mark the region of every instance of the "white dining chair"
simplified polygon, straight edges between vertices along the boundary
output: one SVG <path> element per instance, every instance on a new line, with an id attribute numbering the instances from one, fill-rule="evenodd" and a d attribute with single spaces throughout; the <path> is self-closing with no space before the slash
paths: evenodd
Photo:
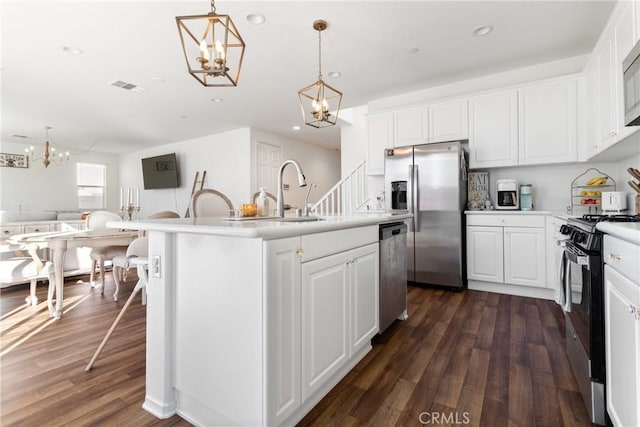
<path id="1" fill-rule="evenodd" d="M 89 255 L 92 261 L 90 276 L 90 282 L 92 287 L 96 287 L 95 279 L 96 269 L 99 269 L 100 279 L 101 293 L 104 294 L 104 284 L 105 262 L 111 260 L 117 256 L 126 254 L 127 246 L 113 245 L 107 246 L 92 248 Z M 116 213 L 104 210 L 97 210 L 89 214 L 86 219 L 86 228 L 92 230 L 107 229 L 106 223 L 112 221 L 121 221 L 120 215 Z"/>
<path id="2" fill-rule="evenodd" d="M 233 205 L 227 196 L 217 190 L 211 189 L 201 189 L 194 193 L 192 199 L 192 213 L 194 217 L 228 217 L 230 212 L 234 209 Z"/>
<path id="3" fill-rule="evenodd" d="M 112 274 L 115 285 L 115 291 L 113 295 L 114 300 L 117 301 L 119 292 L 120 283 L 126 280 L 128 271 L 132 265 L 130 262 L 131 258 L 143 255 L 146 256 L 147 248 L 142 248 L 143 243 L 145 246 L 148 242 L 145 240 L 135 239 L 129 246 L 124 254 L 118 254 L 111 259 L 112 267 Z M 181 218 L 179 214 L 173 211 L 160 211 L 149 214 L 144 219 Z M 143 237 L 147 234 L 140 230 L 139 237 Z M 143 303 L 146 301 L 143 293 Z"/>

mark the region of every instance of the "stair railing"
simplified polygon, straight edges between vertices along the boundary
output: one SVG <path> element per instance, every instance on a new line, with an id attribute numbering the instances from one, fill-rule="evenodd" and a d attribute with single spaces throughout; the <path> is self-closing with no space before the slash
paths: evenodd
<path id="1" fill-rule="evenodd" d="M 311 207 L 311 211 L 318 216 L 349 216 L 357 209 L 363 205 L 368 200 L 367 196 L 366 161 L 362 161 L 354 170 L 335 185 Z"/>

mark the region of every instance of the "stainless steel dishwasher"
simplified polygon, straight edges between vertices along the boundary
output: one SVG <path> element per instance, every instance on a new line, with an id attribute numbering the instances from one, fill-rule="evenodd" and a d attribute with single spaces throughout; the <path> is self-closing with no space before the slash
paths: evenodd
<path id="1" fill-rule="evenodd" d="M 379 333 L 383 332 L 397 319 L 407 319 L 407 225 L 403 222 L 394 222 L 396 223 L 381 224 L 379 230 L 380 257 L 379 310 Z"/>

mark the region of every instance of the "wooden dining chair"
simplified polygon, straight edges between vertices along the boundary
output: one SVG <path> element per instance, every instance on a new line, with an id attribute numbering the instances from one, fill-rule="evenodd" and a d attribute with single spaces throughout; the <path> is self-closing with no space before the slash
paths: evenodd
<path id="1" fill-rule="evenodd" d="M 146 288 L 148 281 L 148 237 L 139 237 L 132 242 L 129 246 L 127 252 L 128 257 L 131 264 L 136 266 L 138 275 L 138 280 L 130 296 L 107 332 L 84 371 L 91 370 L 98 357 L 128 308 L 136 296 L 138 292 L 142 291 L 143 304 L 146 300 Z"/>
<path id="2" fill-rule="evenodd" d="M 225 194 L 213 189 L 201 189 L 194 193 L 192 200 L 192 213 L 194 217 L 225 217 L 229 216 L 230 211 L 234 209 L 233 204 Z"/>

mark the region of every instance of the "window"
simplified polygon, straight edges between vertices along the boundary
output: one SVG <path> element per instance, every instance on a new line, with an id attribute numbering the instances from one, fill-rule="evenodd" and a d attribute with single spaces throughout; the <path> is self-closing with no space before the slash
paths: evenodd
<path id="1" fill-rule="evenodd" d="M 106 165 L 79 163 L 77 165 L 78 206 L 80 210 L 87 210 L 104 209 L 106 205 Z"/>

